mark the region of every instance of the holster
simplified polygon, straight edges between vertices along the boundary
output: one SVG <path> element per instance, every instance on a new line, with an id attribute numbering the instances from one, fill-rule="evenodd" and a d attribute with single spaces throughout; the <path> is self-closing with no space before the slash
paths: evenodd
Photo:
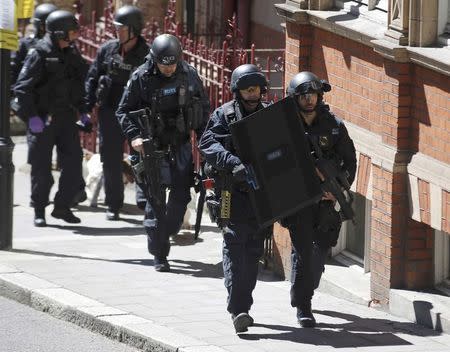
<path id="1" fill-rule="evenodd" d="M 144 176 L 145 169 L 144 162 L 136 155 L 130 155 L 128 159 L 129 159 L 133 172 L 135 179 L 138 184 L 143 184 L 145 180 L 144 179 L 143 174 Z"/>
<path id="2" fill-rule="evenodd" d="M 188 130 L 197 130 L 201 127 L 202 121 L 203 116 L 202 107 L 200 100 L 198 97 L 192 97 L 191 103 L 189 105 L 186 110 Z"/>
<path id="3" fill-rule="evenodd" d="M 340 214 L 335 210 L 334 206 L 334 202 L 330 201 L 321 201 L 318 205 L 318 209 L 315 224 L 315 241 L 321 248 L 325 248 L 334 247 L 337 243 L 342 222 Z"/>
<path id="4" fill-rule="evenodd" d="M 216 197 L 214 193 L 211 193 L 206 195 L 205 201 L 207 206 L 208 212 L 211 222 L 218 223 L 219 218 L 220 214 L 220 204 Z"/>

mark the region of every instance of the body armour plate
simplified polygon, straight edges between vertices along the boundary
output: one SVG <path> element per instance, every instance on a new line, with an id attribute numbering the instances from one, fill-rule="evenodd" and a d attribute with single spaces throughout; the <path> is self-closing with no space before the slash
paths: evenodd
<path id="1" fill-rule="evenodd" d="M 322 195 L 320 184 L 310 152 L 303 125 L 299 118 L 295 101 L 290 96 L 280 101 L 256 112 L 247 117 L 230 124 L 234 147 L 239 157 L 250 172 L 250 180 L 253 187 L 249 194 L 255 211 L 258 223 L 262 227 L 266 227 L 283 218 L 290 215 L 307 206 L 318 201 Z"/>

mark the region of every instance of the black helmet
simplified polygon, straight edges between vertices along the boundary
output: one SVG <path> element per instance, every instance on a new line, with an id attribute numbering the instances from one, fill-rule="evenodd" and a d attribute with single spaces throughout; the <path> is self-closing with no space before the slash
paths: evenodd
<path id="1" fill-rule="evenodd" d="M 41 37 L 44 35 L 45 31 L 44 27 L 45 25 L 46 20 L 50 13 L 55 12 L 58 8 L 54 5 L 49 3 L 45 3 L 45 4 L 38 5 L 35 9 L 34 13 L 34 17 L 31 20 L 31 22 L 34 26 L 36 31 L 36 35 L 37 37 Z"/>
<path id="2" fill-rule="evenodd" d="M 133 32 L 135 36 L 140 35 L 143 27 L 143 18 L 142 11 L 138 8 L 129 4 L 118 9 L 115 15 L 113 24 L 121 26 L 128 26 L 130 29 L 130 33 Z"/>
<path id="3" fill-rule="evenodd" d="M 154 61 L 160 64 L 166 65 L 170 65 L 175 64 L 181 59 L 182 53 L 182 49 L 181 44 L 177 37 L 170 34 L 161 34 L 155 38 L 150 49 L 150 53 Z"/>
<path id="4" fill-rule="evenodd" d="M 238 90 L 245 89 L 251 86 L 261 86 L 261 91 L 263 94 L 266 90 L 268 83 L 265 76 L 257 66 L 252 64 L 243 64 L 234 69 L 232 73 L 231 78 L 230 88 L 232 92 L 237 92 Z"/>
<path id="5" fill-rule="evenodd" d="M 58 10 L 53 12 L 47 17 L 46 22 L 46 31 L 50 33 L 55 39 L 59 39 L 68 40 L 68 33 L 71 29 L 75 31 L 79 29 L 79 25 L 77 20 L 71 12 L 63 10 Z"/>
<path id="6" fill-rule="evenodd" d="M 287 95 L 294 95 L 305 94 L 311 91 L 314 91 L 319 93 L 330 92 L 331 88 L 330 84 L 324 80 L 320 80 L 316 75 L 311 72 L 307 71 L 303 71 L 295 75 L 288 85 L 287 90 Z"/>

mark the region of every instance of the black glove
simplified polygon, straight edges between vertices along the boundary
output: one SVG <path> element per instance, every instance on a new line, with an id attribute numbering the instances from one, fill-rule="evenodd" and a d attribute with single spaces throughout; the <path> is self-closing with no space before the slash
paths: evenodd
<path id="1" fill-rule="evenodd" d="M 247 172 L 245 167 L 242 163 L 235 166 L 234 167 L 232 171 L 233 181 L 236 183 L 242 183 L 247 181 Z"/>

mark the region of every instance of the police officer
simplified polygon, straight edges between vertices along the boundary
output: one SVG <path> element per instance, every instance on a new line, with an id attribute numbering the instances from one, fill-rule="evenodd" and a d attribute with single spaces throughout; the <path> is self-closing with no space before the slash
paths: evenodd
<path id="1" fill-rule="evenodd" d="M 11 52 L 11 88 L 13 89 L 23 65 L 28 52 L 33 49 L 39 40 L 42 39 L 46 32 L 45 22 L 49 14 L 58 9 L 55 5 L 48 3 L 47 3 L 36 6 L 34 13 L 34 17 L 30 20 L 34 27 L 34 33 L 31 35 L 20 39 L 19 44 L 18 52 Z M 76 194 L 72 204 L 75 205 L 87 199 L 87 196 L 85 190 L 85 181 L 81 176 L 79 192 Z M 17 99 L 12 95 L 11 108 L 15 113 L 18 108 L 17 103 Z M 60 165 L 60 155 L 57 149 L 57 155 L 58 165 Z M 33 206 L 32 201 L 30 206 Z"/>
<path id="2" fill-rule="evenodd" d="M 29 148 L 28 161 L 31 165 L 31 198 L 35 213 L 34 222 L 35 226 L 46 226 L 45 209 L 49 202 L 49 195 L 53 180 L 51 173 L 52 151 L 55 144 L 60 154 L 61 172 L 58 191 L 55 196 L 52 216 L 70 223 L 79 223 L 80 219 L 71 212 L 70 205 L 79 189 L 79 184 L 73 179 L 81 179 L 82 175 L 81 165 L 82 159 L 82 154 L 76 121 L 79 113 L 81 123 L 86 127 L 90 124 L 89 117 L 84 108 L 83 99 L 83 88 L 87 65 L 76 48 L 72 43 L 78 36 L 78 22 L 70 12 L 61 10 L 53 11 L 47 18 L 46 23 L 47 33 L 36 45 L 33 51 L 28 54 L 15 86 L 14 90 L 18 100 L 19 114 L 28 124 L 27 140 Z"/>
<path id="3" fill-rule="evenodd" d="M 320 202 L 302 210 L 282 222 L 289 230 L 292 243 L 291 305 L 297 308 L 297 317 L 299 324 L 303 327 L 314 327 L 316 322 L 311 309 L 311 301 L 314 291 L 318 287 L 324 268 L 325 259 L 330 247 L 336 245 L 341 224 L 340 215 L 334 210 L 335 198 L 330 192 L 325 192 Z M 313 73 L 305 71 L 297 74 L 290 82 L 287 90 L 288 94 L 294 97 L 299 108 L 299 117 L 303 123 L 307 138 L 312 146 L 320 149 L 324 158 L 335 160 L 342 170 L 348 172 L 348 179 L 349 185 L 354 181 L 356 169 L 356 158 L 354 145 L 343 122 L 330 112 L 329 106 L 323 102 L 323 93 L 331 90 L 331 86 L 325 81 L 320 79 Z M 324 178 L 318 171 L 319 177 Z"/>
<path id="4" fill-rule="evenodd" d="M 157 205 L 155 195 L 150 194 L 150 187 L 146 188 L 147 198 L 144 224 L 148 237 L 148 251 L 154 255 L 154 266 L 156 271 L 169 271 L 170 267 L 167 258 L 170 247 L 169 236 L 179 232 L 190 197 L 190 188 L 193 182 L 193 172 L 191 146 L 189 139 L 189 128 L 195 129 L 197 135 L 201 135 L 208 118 L 209 110 L 209 101 L 203 90 L 202 83 L 195 69 L 182 60 L 182 50 L 180 42 L 175 36 L 167 34 L 161 34 L 153 41 L 147 61 L 134 72 L 126 87 L 116 114 L 124 133 L 136 152 L 142 153 L 144 140 L 146 133 L 144 128 L 130 112 L 149 107 L 152 113 L 150 124 L 158 120 L 158 127 L 151 137 L 158 141 L 158 149 L 165 155 L 160 165 L 161 170 L 161 187 L 171 189 L 166 204 Z M 188 109 L 195 106 L 199 113 L 197 126 L 187 126 L 186 121 Z"/>
<path id="5" fill-rule="evenodd" d="M 39 39 L 43 37 L 45 33 L 45 23 L 46 19 L 50 13 L 57 10 L 57 8 L 54 4 L 47 3 L 39 5 L 35 8 L 34 17 L 30 20 L 35 29 L 34 34 L 20 39 L 18 51 L 11 53 L 11 87 L 13 87 L 19 75 L 21 69 L 25 60 L 27 53 L 35 46 Z"/>
<path id="6" fill-rule="evenodd" d="M 108 41 L 99 48 L 97 55 L 88 72 L 86 84 L 86 99 L 89 112 L 97 102 L 99 106 L 100 153 L 103 165 L 105 192 L 105 202 L 108 207 L 106 215 L 108 220 L 119 220 L 119 210 L 123 207 L 124 195 L 124 187 L 122 176 L 123 146 L 125 139 L 115 114 L 125 86 L 132 72 L 145 61 L 149 48 L 141 34 L 143 26 L 143 18 L 141 10 L 133 6 L 122 6 L 115 14 L 114 22 L 118 39 Z"/>
<path id="7" fill-rule="evenodd" d="M 225 223 L 218 223 L 223 233 L 223 266 L 225 286 L 228 292 L 227 309 L 231 316 L 236 333 L 246 332 L 253 323 L 253 319 L 248 313 L 253 302 L 252 292 L 256 284 L 259 258 L 263 255 L 264 237 L 259 233 L 255 214 L 250 202 L 246 180 L 246 169 L 237 155 L 232 142 L 229 126 L 231 122 L 239 120 L 268 105 L 260 101 L 266 90 L 267 81 L 264 75 L 255 65 L 245 64 L 236 68 L 232 73 L 230 86 L 234 99 L 218 108 L 213 112 L 200 142 L 199 148 L 208 166 L 210 165 L 216 173 L 215 184 L 225 184 L 223 178 L 231 177 L 231 212 L 229 220 Z M 220 204 L 219 194 L 223 193 L 221 189 L 216 189 L 216 204 Z M 220 210 L 213 210 L 208 203 L 210 213 L 220 214 Z"/>

